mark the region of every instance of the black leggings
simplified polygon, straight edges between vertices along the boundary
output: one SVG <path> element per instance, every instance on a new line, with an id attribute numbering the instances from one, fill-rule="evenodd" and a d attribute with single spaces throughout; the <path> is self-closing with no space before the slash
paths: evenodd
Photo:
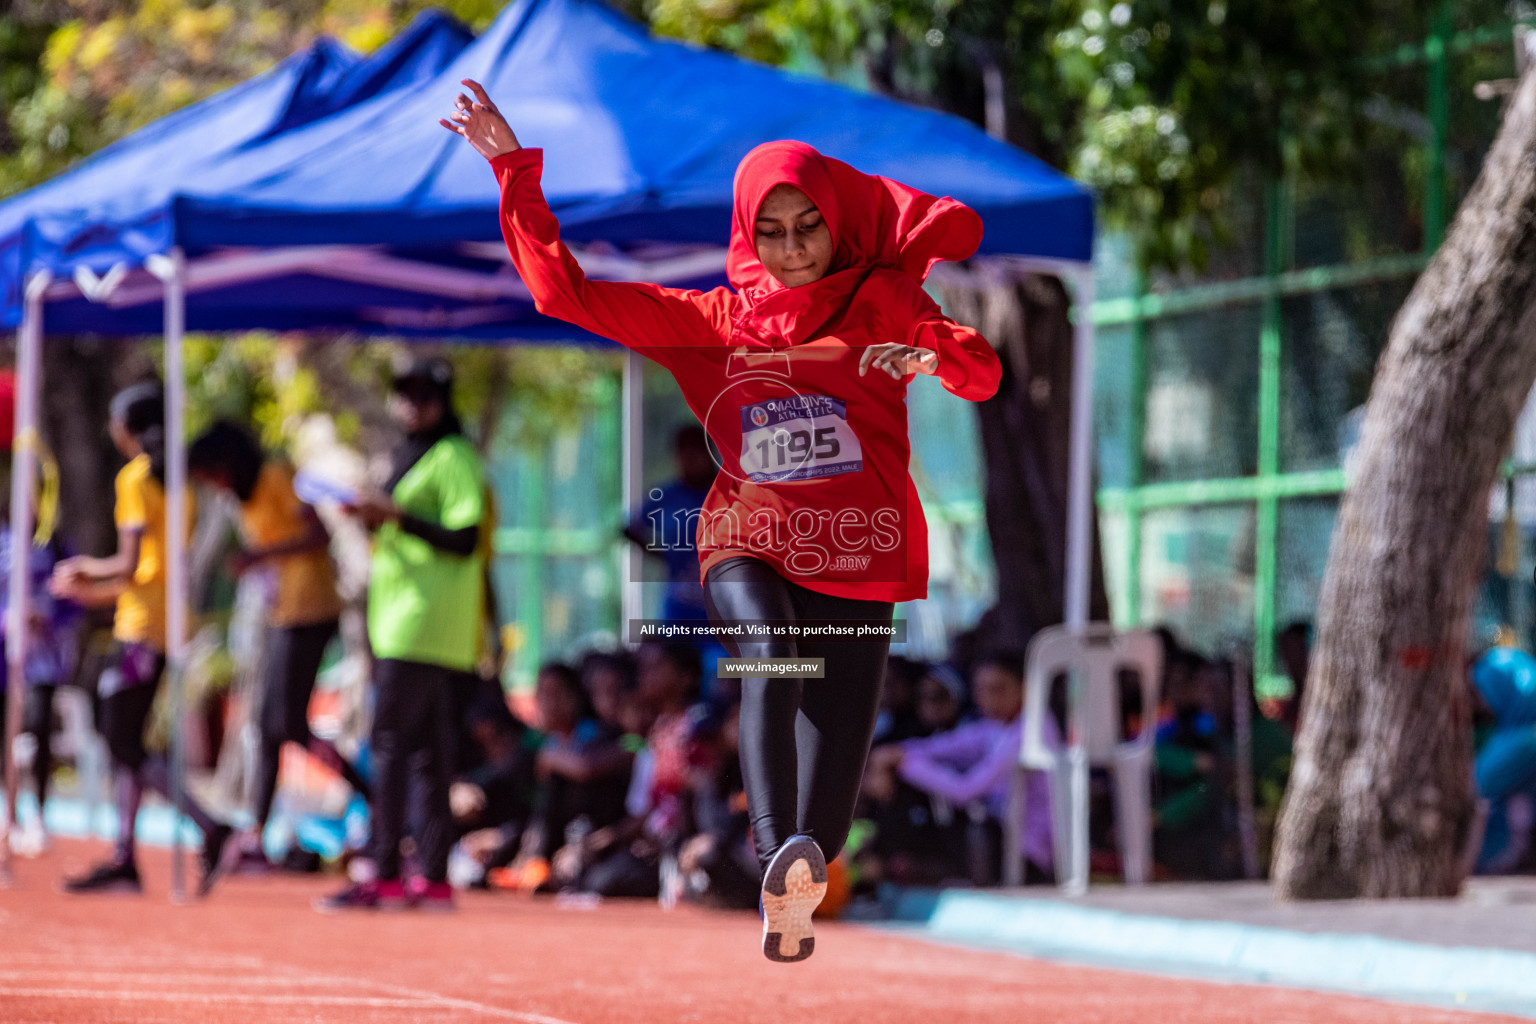
<path id="1" fill-rule="evenodd" d="M 52 769 L 53 698 L 57 687 L 52 684 L 34 684 L 26 687 L 20 733 L 33 735 L 36 745 L 32 771 L 39 809 L 46 803 Z M 5 735 L 8 709 L 5 690 L 0 689 L 0 736 Z"/>
<path id="2" fill-rule="evenodd" d="M 277 784 L 282 746 L 286 742 L 297 743 L 328 767 L 342 776 L 357 792 L 368 798 L 368 787 L 355 769 L 331 743 L 314 736 L 309 729 L 307 714 L 316 679 L 327 646 L 339 629 L 335 620 L 320 624 L 290 627 L 272 627 L 266 632 L 267 644 L 258 727 L 258 754 L 253 785 L 253 811 L 257 828 L 264 827 L 270 815 Z"/>
<path id="3" fill-rule="evenodd" d="M 764 866 L 782 843 L 794 834 L 809 835 L 831 861 L 846 841 L 874 729 L 889 640 L 786 639 L 726 640 L 731 655 L 740 658 L 824 658 L 824 679 L 750 677 L 743 679 L 740 724 L 740 757 L 758 860 Z M 807 622 L 848 619 L 889 624 L 893 609 L 892 603 L 831 597 L 783 579 L 772 567 L 757 558 L 732 558 L 710 569 L 705 582 L 706 605 L 711 621 Z"/>
<path id="4" fill-rule="evenodd" d="M 411 820 L 415 823 L 417 852 L 423 877 L 430 882 L 446 881 L 452 824 L 448 794 L 455 743 L 450 668 L 394 659 L 379 659 L 374 666 L 375 705 L 371 736 L 375 783 L 370 815 L 371 827 L 369 850 L 381 880 L 399 879 L 401 872 L 400 846 L 407 820 L 407 805 L 414 792 L 418 804 Z"/>
<path id="5" fill-rule="evenodd" d="M 166 756 L 147 751 L 144 736 L 165 669 L 165 656 L 138 644 L 116 642 L 105 672 L 132 680 L 126 684 L 114 683 L 98 705 L 98 729 L 105 740 L 114 764 L 119 833 L 113 859 L 122 864 L 133 861 L 135 853 L 135 822 L 145 788 L 169 798 L 171 787 L 170 768 Z M 197 803 L 184 786 L 180 787 L 180 810 L 192 820 L 206 836 L 222 824 Z"/>

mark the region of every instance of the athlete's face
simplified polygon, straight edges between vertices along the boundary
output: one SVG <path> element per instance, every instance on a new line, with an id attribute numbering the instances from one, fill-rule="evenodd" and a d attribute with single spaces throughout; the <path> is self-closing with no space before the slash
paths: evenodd
<path id="1" fill-rule="evenodd" d="M 802 191 L 788 184 L 774 186 L 765 198 L 758 212 L 755 227 L 756 250 L 760 261 L 772 276 L 787 287 L 793 287 L 818 280 L 827 273 L 833 254 L 833 243 L 830 231 L 817 207 Z"/>
<path id="2" fill-rule="evenodd" d="M 1023 684 L 1021 678 L 996 665 L 984 665 L 977 671 L 973 681 L 973 694 L 976 705 L 983 715 L 990 719 L 1007 722 L 1011 721 L 1021 713 L 1023 700 Z"/>

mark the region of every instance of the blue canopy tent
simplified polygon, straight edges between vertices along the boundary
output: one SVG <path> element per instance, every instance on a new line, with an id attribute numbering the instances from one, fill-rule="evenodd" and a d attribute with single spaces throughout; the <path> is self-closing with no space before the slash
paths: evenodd
<path id="1" fill-rule="evenodd" d="M 35 351 L 45 306 L 52 330 L 152 334 L 165 325 L 172 410 L 179 416 L 180 367 L 170 365 L 183 329 L 334 328 L 398 335 L 599 341 L 539 315 L 508 261 L 499 234 L 497 188 L 484 159 L 438 124 L 467 77 L 481 80 L 526 145 L 545 148 L 544 189 L 579 260 L 590 275 L 702 287 L 722 283 L 734 168 L 743 154 L 760 142 L 793 136 L 855 166 L 968 202 L 986 221 L 981 254 L 1028 264 L 1069 278 L 1080 308 L 1091 300 L 1092 197 L 1083 187 L 960 119 L 660 38 L 595 0 L 515 0 L 490 28 L 428 82 L 352 104 L 341 111 L 198 165 L 198 173 L 150 195 L 140 181 L 121 181 L 30 212 L 13 257 L 0 263 L 0 321 L 22 325 L 23 351 Z M 1088 475 L 1092 338 L 1087 316 L 1077 317 L 1067 609 L 1069 624 L 1087 620 Z M 631 353 L 625 369 L 625 494 L 639 499 L 638 357 Z M 102 274 L 115 274 L 114 287 L 88 294 Z M 637 608 L 635 588 L 626 588 L 625 616 Z M 179 454 L 172 456 L 172 491 L 179 485 Z"/>
<path id="2" fill-rule="evenodd" d="M 38 222 L 46 223 L 86 197 L 111 197 L 112 209 L 121 212 L 154 207 L 220 161 L 300 127 L 387 92 L 431 78 L 471 41 L 474 35 L 460 21 L 431 10 L 419 16 L 391 42 L 365 58 L 325 36 L 258 77 L 166 117 L 109 146 L 55 178 L 0 205 L 0 282 L 9 312 L 18 311 L 25 286 L 36 303 L 52 269 L 27 255 L 26 240 Z M 18 356 L 20 382 L 11 511 L 14 530 L 11 566 L 26 565 L 24 551 L 33 513 L 23 488 L 34 472 L 36 403 L 41 315 L 34 324 L 24 324 Z M 75 265 L 76 293 L 104 297 L 115 293 L 127 266 L 120 264 L 99 280 L 86 262 Z M 9 596 L 17 621 L 25 621 L 25 575 L 11 572 Z M 9 678 L 18 678 L 25 659 L 24 642 L 12 631 L 8 659 Z M 0 835 L 0 874 L 8 867 L 9 847 Z M 19 712 L 13 704 L 7 721 L 15 722 Z M 11 687 L 9 699 L 19 698 L 21 688 Z M 119 326 L 103 333 L 131 333 Z M 7 792 L 14 792 L 13 779 L 7 775 Z M 34 271 L 24 279 L 22 268 Z M 173 560 L 173 575 L 181 565 Z"/>

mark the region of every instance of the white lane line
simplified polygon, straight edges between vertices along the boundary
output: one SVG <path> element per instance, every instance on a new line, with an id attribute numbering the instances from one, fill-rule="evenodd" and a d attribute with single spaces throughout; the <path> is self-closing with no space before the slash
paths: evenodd
<path id="1" fill-rule="evenodd" d="M 240 1003 L 267 1005 L 320 1005 L 429 1010 L 440 1008 L 435 1000 L 350 996 L 304 995 L 218 994 L 199 992 L 144 992 L 98 991 L 69 988 L 40 988 L 0 987 L 0 995 L 17 998 L 52 998 L 98 1000 L 123 1000 L 165 1002 L 188 1002 L 213 1005 Z"/>
<path id="2" fill-rule="evenodd" d="M 361 979 L 324 979 L 308 978 L 301 975 L 268 977 L 252 977 L 237 975 L 137 972 L 84 971 L 32 969 L 23 971 L 0 970 L 0 981 L 13 982 L 70 982 L 92 984 L 111 984 L 132 983 L 170 985 L 226 985 L 260 987 L 285 987 L 338 986 L 354 988 L 370 986 L 371 982 Z"/>

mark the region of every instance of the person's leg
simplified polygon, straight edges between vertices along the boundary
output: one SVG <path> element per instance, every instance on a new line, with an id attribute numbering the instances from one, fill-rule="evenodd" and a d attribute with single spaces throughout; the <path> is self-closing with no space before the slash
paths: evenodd
<path id="1" fill-rule="evenodd" d="M 534 816 L 534 826 L 537 830 L 537 842 L 534 854 L 546 861 L 552 860 L 559 848 L 564 844 L 565 830 L 579 814 L 577 807 L 577 794 L 571 781 L 561 776 L 551 776 L 542 785 L 541 803 Z"/>
<path id="2" fill-rule="evenodd" d="M 795 833 L 798 817 L 797 719 L 803 683 L 799 678 L 748 677 L 743 679 L 740 718 L 740 760 L 752 824 L 754 842 L 761 862 L 766 865 L 782 844 Z M 793 621 L 796 617 L 789 586 L 769 565 L 755 558 L 731 559 L 712 568 L 705 583 L 705 597 L 710 621 Z M 796 657 L 801 652 L 794 639 L 732 639 L 726 642 L 731 655 L 738 658 Z"/>
<path id="3" fill-rule="evenodd" d="M 409 792 L 411 754 L 419 747 L 427 707 L 416 664 L 390 659 L 376 661 L 374 670 L 375 704 L 371 740 L 371 749 L 375 767 L 375 799 L 370 811 L 371 832 L 368 849 L 375 865 L 376 877 L 382 881 L 398 881 L 401 871 L 400 843 L 403 836 Z"/>
<path id="4" fill-rule="evenodd" d="M 125 657 L 118 649 L 103 676 L 103 693 L 98 704 L 98 728 L 108 748 L 114 772 L 114 794 L 118 819 L 118 831 L 112 857 L 108 862 L 85 874 L 64 880 L 64 890 L 69 893 L 84 894 L 120 889 L 141 891 L 135 860 L 135 825 L 142 794 L 140 771 L 146 755 L 143 744 L 143 729 L 153 702 L 156 687 L 151 682 L 125 683 L 123 669 Z"/>
<path id="5" fill-rule="evenodd" d="M 52 749 L 54 685 L 38 684 L 30 688 L 26 696 L 26 711 L 22 729 L 34 737 L 35 749 L 33 772 L 40 822 L 47 799 L 53 764 Z"/>
<path id="6" fill-rule="evenodd" d="M 418 847 L 422 876 L 428 885 L 446 885 L 453 825 L 449 799 L 449 791 L 456 738 L 449 670 L 435 666 L 420 665 L 424 717 L 422 742 L 413 759 L 421 804 L 416 818 L 419 823 Z"/>
<path id="7" fill-rule="evenodd" d="M 330 741 L 315 736 L 310 730 L 307 715 L 320 668 L 326 651 L 338 632 L 338 622 L 331 621 L 326 623 L 291 628 L 284 682 L 284 735 L 288 739 L 303 746 L 310 755 L 343 778 L 353 790 L 366 800 L 370 798 L 370 787 L 355 768 Z"/>
<path id="8" fill-rule="evenodd" d="M 578 890 L 608 898 L 639 898 L 656 899 L 660 890 L 660 877 L 657 865 L 642 859 L 626 848 L 614 852 L 586 869 L 577 883 Z"/>
<path id="9" fill-rule="evenodd" d="M 143 786 L 170 800 L 170 770 L 168 758 L 160 755 L 151 755 L 143 762 L 139 774 Z M 179 795 L 178 809 L 191 819 L 206 838 L 226 827 L 191 796 L 184 784 Z"/>
<path id="10" fill-rule="evenodd" d="M 257 752 L 252 789 L 253 834 L 259 840 L 265 830 L 274 800 L 280 768 L 281 747 L 287 738 L 285 706 L 287 675 L 292 657 L 292 638 L 289 629 L 270 628 L 265 631 L 266 660 L 263 666 L 260 695 L 261 703 L 257 723 Z"/>
<path id="11" fill-rule="evenodd" d="M 1536 731 L 1528 727 L 1514 727 L 1498 730 L 1484 745 L 1474 762 L 1477 793 L 1489 802 L 1489 816 L 1476 869 L 1482 873 L 1500 873 L 1513 869 L 1524 856 L 1530 844 L 1531 808 L 1528 794 L 1536 793 Z"/>
<path id="12" fill-rule="evenodd" d="M 143 796 L 142 768 L 148 757 L 143 744 L 143 732 L 152 707 L 156 688 L 150 684 L 138 684 L 103 697 L 101 708 L 101 727 L 113 764 L 118 831 L 113 860 L 118 864 L 132 864 L 136 853 L 134 833 L 137 814 Z"/>
<path id="13" fill-rule="evenodd" d="M 799 798 L 797 813 L 798 831 L 815 839 L 827 860 L 835 859 L 847 838 L 873 735 L 889 641 L 885 639 L 801 641 L 800 650 L 803 657 L 824 659 L 824 678 L 805 680 L 796 727 Z M 797 617 L 802 621 L 855 620 L 889 625 L 892 617 L 892 604 L 836 598 L 796 588 Z"/>

